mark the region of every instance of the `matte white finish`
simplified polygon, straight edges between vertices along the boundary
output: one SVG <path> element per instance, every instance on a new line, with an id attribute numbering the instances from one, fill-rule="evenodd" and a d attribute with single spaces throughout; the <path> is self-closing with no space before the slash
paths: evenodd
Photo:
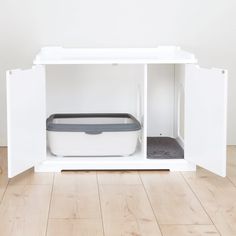
<path id="1" fill-rule="evenodd" d="M 52 114 L 57 113 L 121 113 L 129 113 L 139 119 L 144 114 L 141 107 L 141 104 L 137 104 L 138 100 L 142 100 L 143 86 L 144 65 L 48 65 L 46 68 L 46 101 L 47 117 Z"/>
<path id="2" fill-rule="evenodd" d="M 36 165 L 46 157 L 46 136 L 45 113 L 45 70 L 44 66 L 35 66 L 31 69 L 27 70 L 13 70 L 7 72 L 7 83 L 8 121 L 8 176 L 12 177 Z"/>
<path id="3" fill-rule="evenodd" d="M 147 104 L 147 92 L 148 74 L 148 66 L 146 63 L 144 66 L 144 71 L 143 78 L 144 76 L 143 83 L 143 111 L 144 109 L 143 120 L 142 118 L 143 122 L 142 133 L 143 134 L 141 142 L 143 144 L 142 147 L 143 155 L 143 159 L 146 159 L 147 151 L 147 131 L 148 127 L 147 120 L 147 109 L 148 111 Z"/>
<path id="4" fill-rule="evenodd" d="M 225 70 L 217 69 L 202 69 L 195 65 L 186 65 L 185 94 L 185 156 L 186 160 L 190 161 L 219 175 L 226 176 L 226 126 L 227 117 L 226 119 L 227 109 L 227 73 Z"/>
<path id="5" fill-rule="evenodd" d="M 185 118 L 185 65 L 175 65 L 174 68 L 175 91 L 175 95 L 174 102 L 175 103 L 174 108 L 174 136 L 180 145 L 184 148 L 184 137 L 185 121 L 184 116 Z"/>
<path id="6" fill-rule="evenodd" d="M 146 169 L 151 170 L 158 169 L 163 170 L 167 169 L 171 171 L 195 171 L 197 166 L 183 159 L 165 160 L 164 159 L 160 160 L 146 159 L 141 151 L 137 150 L 137 151 L 134 155 L 127 157 L 92 157 L 88 158 L 88 157 L 54 158 L 49 152 L 46 160 L 38 165 L 35 166 L 35 172 L 59 172 L 62 170 L 122 170 L 120 169 L 129 170 Z"/>
<path id="7" fill-rule="evenodd" d="M 34 60 L 34 64 L 109 64 L 113 63 L 130 64 L 146 64 L 144 63 L 153 64 L 167 64 L 190 63 L 196 63 L 197 61 L 194 55 L 182 50 L 178 47 L 172 46 L 162 46 L 155 48 L 73 48 L 51 47 L 46 47 L 41 49 L 41 50 Z"/>
<path id="8" fill-rule="evenodd" d="M 151 137 L 164 136 L 170 137 L 174 137 L 173 130 L 174 132 L 174 113 L 175 99 L 174 94 L 175 96 L 174 69 L 174 65 L 149 65 L 147 73 L 147 132 L 147 136 Z"/>
<path id="9" fill-rule="evenodd" d="M 195 171 L 197 166 L 183 159 L 170 160 L 166 160 L 162 159 L 153 161 L 153 160 L 136 159 L 136 157 L 132 155 L 129 159 L 124 158 L 120 160 L 114 159 L 114 157 L 108 157 L 105 159 L 92 158 L 94 159 L 86 158 L 74 158 L 73 161 L 70 157 L 69 161 L 67 158 L 50 158 L 40 164 L 35 166 L 35 172 L 59 172 L 63 170 L 159 170 L 182 171 Z"/>
<path id="10" fill-rule="evenodd" d="M 19 114 L 19 107 L 24 111 L 33 112 L 38 125 L 37 127 L 30 126 L 33 131 L 23 134 L 23 141 L 27 139 L 29 134 L 33 135 L 32 144 L 37 147 L 32 150 L 23 158 L 25 145 L 17 146 L 20 156 L 10 154 L 18 163 L 16 167 L 12 157 L 10 165 L 11 170 L 10 177 L 34 165 L 37 171 L 57 171 L 65 169 L 152 169 L 194 170 L 196 163 L 216 173 L 225 175 L 226 123 L 226 101 L 227 87 L 226 74 L 221 74 L 222 70 L 206 70 L 190 65 L 170 65 L 175 64 L 196 62 L 193 58 L 186 61 L 185 52 L 181 60 L 180 54 L 173 48 L 154 49 L 159 53 L 154 53 L 155 60 L 150 60 L 152 53 L 147 53 L 146 49 L 130 49 L 123 51 L 119 49 L 107 49 L 89 50 L 85 49 L 83 57 L 78 59 L 78 51 L 81 56 L 81 49 L 71 49 L 61 50 L 55 49 L 46 50 L 46 54 L 37 58 L 36 63 L 49 64 L 73 64 L 82 63 L 108 64 L 117 63 L 124 64 L 131 62 L 141 65 L 121 65 L 117 66 L 105 65 L 79 65 L 77 70 L 71 65 L 53 65 L 47 72 L 47 114 L 66 112 L 125 112 L 130 113 L 139 119 L 142 125 L 140 148 L 131 157 L 109 158 L 96 157 L 92 158 L 78 157 L 64 159 L 53 157 L 48 153 L 45 161 L 46 138 L 45 133 L 45 100 L 44 73 L 41 77 L 41 83 L 38 76 L 34 82 L 28 78 L 24 81 L 20 73 L 14 76 L 23 81 L 19 87 L 23 90 L 9 87 L 9 97 L 19 98 L 26 87 L 31 88 L 29 93 L 33 93 L 36 84 L 38 89 L 30 96 L 24 95 L 17 109 L 9 99 L 10 120 L 9 124 L 10 136 L 9 140 L 18 139 L 22 136 L 11 127 L 16 127 L 16 120 L 12 114 Z M 166 130 L 177 138 L 178 142 L 185 146 L 185 160 L 149 160 L 146 156 L 146 138 L 148 134 L 148 87 L 149 65 L 156 62 L 162 65 L 150 65 L 159 69 L 155 72 L 160 73 L 160 79 L 163 83 L 170 82 L 168 86 L 164 86 L 166 92 L 168 87 L 172 102 L 168 103 L 169 113 L 162 114 L 163 109 L 160 115 Z M 25 128 L 29 116 L 25 116 L 22 124 Z M 185 97 L 179 96 L 179 91 L 183 92 L 184 86 Z M 159 90 L 157 95 L 160 100 L 163 91 Z M 158 75 L 154 81 L 154 86 L 158 81 Z M 25 99 L 31 97 L 29 105 Z M 10 149 L 15 154 L 17 149 L 13 150 L 11 144 Z M 133 57 L 137 53 L 137 60 Z M 40 160 L 41 164 L 34 164 Z M 204 135 L 200 136 L 202 129 Z M 38 70 L 43 67 L 37 66 Z M 90 59 L 88 52 L 92 55 Z M 180 101 L 186 103 L 181 105 Z M 64 66 L 63 70 L 58 69 Z M 19 163 L 19 158 L 23 163 Z M 36 105 L 37 109 L 32 104 Z"/>

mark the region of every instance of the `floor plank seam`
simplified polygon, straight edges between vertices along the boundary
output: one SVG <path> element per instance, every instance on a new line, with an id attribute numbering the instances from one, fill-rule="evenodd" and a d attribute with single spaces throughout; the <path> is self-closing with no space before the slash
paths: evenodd
<path id="1" fill-rule="evenodd" d="M 235 187 L 236 189 L 236 184 L 232 181 L 230 177 L 226 176 L 226 177 L 229 181 L 229 183 L 230 181 L 234 188 Z"/>
<path id="2" fill-rule="evenodd" d="M 0 200 L 0 205 L 1 205 L 4 198 L 9 185 L 9 178 L 8 181 L 2 196 Z"/>
<path id="3" fill-rule="evenodd" d="M 10 181 L 8 177 L 7 183 L 5 187 L 5 191 L 4 189 L 3 194 L 0 200 L 0 204 L 1 204 L 4 198 L 6 192 L 9 185 L 9 181 Z M 2 173 L 3 173 L 3 172 L 2 171 Z"/>
<path id="4" fill-rule="evenodd" d="M 191 186 L 186 179 L 182 172 L 180 172 L 180 174 L 184 180 L 186 184 L 187 184 L 194 195 L 198 201 L 205 212 L 206 214 L 209 218 L 212 223 L 212 226 L 213 224 L 219 234 L 221 236 L 221 234 L 218 228 L 214 223 L 212 219 L 205 208 L 203 204 L 195 192 L 192 188 Z"/>
<path id="5" fill-rule="evenodd" d="M 160 223 L 161 226 L 216 226 L 213 224 L 172 224 L 164 223 Z"/>
<path id="6" fill-rule="evenodd" d="M 11 184 L 9 181 L 9 186 L 27 186 L 25 185 L 30 186 L 49 186 L 53 184 L 27 184 L 29 183 L 23 184 Z"/>
<path id="7" fill-rule="evenodd" d="M 3 200 L 9 184 L 9 179 L 8 177 L 7 183 L 3 192 L 2 196 L 0 200 L 0 206 Z M 6 166 L 4 165 L 8 162 L 6 161 L 8 160 L 4 160 L 3 162 L 5 161 L 7 162 L 5 163 L 3 163 L 3 166 L 5 167 L 6 167 L 7 170 L 7 164 Z M 4 169 L 2 166 L 1 169 L 2 171 L 1 172 L 1 176 L 3 174 L 4 170 Z M 7 147 L 1 146 L 0 145 L 0 149 L 4 149 Z M 0 157 L 5 159 L 6 158 L 7 159 L 7 157 Z"/>
<path id="8" fill-rule="evenodd" d="M 68 217 L 63 217 L 65 218 L 61 217 L 49 217 L 50 220 L 101 220 L 101 217 L 97 218 L 90 217 L 86 218 L 76 217 L 78 218 Z"/>
<path id="9" fill-rule="evenodd" d="M 48 232 L 48 227 L 50 218 L 50 214 L 52 199 L 53 191 L 54 187 L 55 173 L 53 173 L 52 190 L 51 188 L 51 190 L 50 199 L 48 213 L 47 218 L 47 222 L 45 236 L 47 236 Z"/>
<path id="10" fill-rule="evenodd" d="M 98 174 L 96 170 L 96 174 L 97 186 L 99 201 L 100 211 L 102 226 L 103 230 L 103 236 L 105 236 L 105 231 L 103 219 L 102 207 L 101 204 L 102 204 L 101 201 L 100 191 L 100 187 L 98 179 Z"/>
<path id="11" fill-rule="evenodd" d="M 164 236 L 163 232 L 162 231 L 160 223 L 159 223 L 156 215 L 152 205 L 148 194 L 144 184 L 141 175 L 140 177 L 140 173 L 138 170 L 138 175 L 140 180 L 142 184 L 142 186 L 144 190 L 146 195 L 151 208 L 157 224 L 159 228 L 161 235 Z"/>

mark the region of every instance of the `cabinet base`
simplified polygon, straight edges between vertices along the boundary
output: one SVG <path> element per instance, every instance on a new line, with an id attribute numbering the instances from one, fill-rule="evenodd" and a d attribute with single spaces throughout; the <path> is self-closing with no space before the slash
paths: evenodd
<path id="1" fill-rule="evenodd" d="M 35 172 L 59 172 L 63 170 L 159 170 L 182 171 L 196 171 L 196 165 L 190 163 L 183 159 L 178 159 L 166 160 L 162 159 L 156 160 L 144 159 L 127 157 L 111 158 L 82 158 L 84 157 L 78 158 L 79 157 L 73 158 L 59 158 L 49 158 L 44 161 L 35 167 Z"/>

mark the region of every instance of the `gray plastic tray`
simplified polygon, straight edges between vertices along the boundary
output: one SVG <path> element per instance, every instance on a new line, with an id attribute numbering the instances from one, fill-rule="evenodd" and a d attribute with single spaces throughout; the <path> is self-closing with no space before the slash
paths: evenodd
<path id="1" fill-rule="evenodd" d="M 127 113 L 82 113 L 78 114 L 54 114 L 50 116 L 47 120 L 47 130 L 49 131 L 62 132 L 84 132 L 90 134 L 98 134 L 104 132 L 117 132 L 132 131 L 136 131 L 141 129 L 141 126 L 139 122 L 136 118 L 131 115 Z M 126 123 L 98 124 L 100 123 L 94 124 L 90 124 L 92 123 L 87 124 L 85 123 L 81 124 L 77 124 L 73 123 L 74 124 L 60 123 L 58 124 L 53 122 L 55 118 L 56 119 L 68 119 L 75 118 L 127 118 L 132 120 L 132 122 Z"/>

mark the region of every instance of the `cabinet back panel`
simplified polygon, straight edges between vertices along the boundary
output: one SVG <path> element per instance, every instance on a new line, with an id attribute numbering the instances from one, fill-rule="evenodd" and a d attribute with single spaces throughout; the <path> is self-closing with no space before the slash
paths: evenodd
<path id="1" fill-rule="evenodd" d="M 143 86 L 144 66 L 142 65 L 54 65 L 50 66 L 47 66 L 46 85 L 47 101 L 47 116 L 53 113 L 90 113 L 102 112 L 106 113 L 127 112 L 137 116 L 138 106 L 137 101 L 139 101 L 138 96 L 143 96 L 138 93 L 138 91 L 144 91 L 138 87 Z"/>

